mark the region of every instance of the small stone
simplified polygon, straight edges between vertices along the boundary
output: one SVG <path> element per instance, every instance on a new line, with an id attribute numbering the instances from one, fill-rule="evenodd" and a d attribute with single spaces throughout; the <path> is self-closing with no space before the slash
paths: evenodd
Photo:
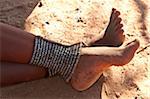
<path id="1" fill-rule="evenodd" d="M 44 22 L 47 24 L 49 24 L 49 22 Z"/>
<path id="2" fill-rule="evenodd" d="M 74 9 L 77 11 L 79 11 L 79 8 Z"/>

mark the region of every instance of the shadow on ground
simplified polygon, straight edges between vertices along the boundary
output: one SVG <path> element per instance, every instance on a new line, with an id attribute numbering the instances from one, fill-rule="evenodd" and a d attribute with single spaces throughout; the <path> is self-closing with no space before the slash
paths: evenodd
<path id="1" fill-rule="evenodd" d="M 8 24 L 24 29 L 24 24 L 26 19 L 30 14 L 33 10 L 35 6 L 36 6 L 39 1 L 40 0 L 0 0 L 0 22 L 2 22 Z"/>
<path id="2" fill-rule="evenodd" d="M 145 40 L 146 42 L 150 43 L 150 38 L 146 30 L 147 30 L 146 23 L 146 17 L 148 13 L 148 8 L 146 4 L 140 0 L 134 0 L 134 1 L 136 4 L 141 14 L 141 17 L 139 18 L 139 22 L 142 23 L 141 28 L 141 34 Z"/>
<path id="3" fill-rule="evenodd" d="M 62 80 L 60 78 L 56 77 L 57 78 L 48 78 L 40 80 L 32 81 L 33 82 L 28 82 L 16 85 L 3 88 L 0 89 L 1 92 L 0 97 L 2 99 L 29 99 L 33 98 L 40 99 L 63 99 L 99 99 L 101 90 L 103 88 L 101 88 L 103 80 L 103 77 L 92 87 L 86 91 L 82 92 L 78 92 L 74 90 Z M 2 22 L 8 24 L 24 29 L 24 24 L 26 19 L 30 14 L 33 10 L 36 5 L 39 1 L 40 0 L 1 0 L 0 3 L 0 22 Z"/>
<path id="4" fill-rule="evenodd" d="M 87 90 L 82 92 L 78 92 L 73 89 L 62 80 L 58 77 L 54 77 L 56 78 L 46 79 L 45 79 L 29 82 L 20 84 L 8 87 L 2 88 L 1 89 L 1 93 L 0 98 L 3 99 L 35 99 L 35 98 L 38 99 L 99 99 L 101 86 L 98 84 L 100 84 L 100 80 L 92 87 Z"/>

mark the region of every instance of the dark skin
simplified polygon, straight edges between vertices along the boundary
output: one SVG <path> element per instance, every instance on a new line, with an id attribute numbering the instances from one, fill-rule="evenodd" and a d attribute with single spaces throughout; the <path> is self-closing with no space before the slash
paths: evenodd
<path id="1" fill-rule="evenodd" d="M 32 66 L 28 64 L 32 56 L 33 46 L 34 48 L 34 43 L 30 43 L 33 42 L 34 42 L 34 38 L 35 36 L 30 33 L 28 33 L 19 29 L 0 23 L 1 31 L 5 33 L 6 34 L 1 33 L 0 36 L 2 48 L 1 49 L 1 74 L 5 74 L 1 76 L 1 86 L 9 85 L 25 81 L 33 80 L 38 79 L 44 77 L 48 75 L 47 69 L 46 69 L 42 67 Z M 18 41 L 19 40 L 14 38 L 18 38 L 20 39 L 18 43 Z M 12 78 L 11 81 L 9 81 L 10 79 L 8 78 Z M 18 75 L 18 74 L 22 74 L 24 75 Z M 8 72 L 9 70 L 9 74 Z"/>
<path id="2" fill-rule="evenodd" d="M 11 85 L 14 84 L 26 81 L 29 81 L 46 77 L 48 74 L 48 72 L 46 68 L 30 65 L 28 64 L 32 56 L 32 54 L 34 46 L 34 41 L 35 35 L 32 34 L 21 30 L 11 26 L 1 23 L 0 24 L 0 32 L 1 46 L 2 44 L 1 51 L 1 80 L 0 82 L 1 86 Z M 72 87 L 79 91 L 87 89 L 89 87 L 99 78 L 103 71 L 113 65 L 119 66 L 123 66 L 123 65 L 128 63 L 133 57 L 135 52 L 139 46 L 139 42 L 136 40 L 133 41 L 128 43 L 120 47 L 89 47 L 81 48 L 80 51 L 81 55 L 79 61 L 70 81 Z M 100 44 L 100 45 L 104 44 L 107 45 L 105 46 L 110 45 L 109 41 L 111 44 L 111 46 L 115 46 L 120 45 L 123 41 L 124 40 L 120 38 L 123 38 L 124 36 L 122 31 L 122 27 L 118 15 L 119 12 L 114 9 L 112 11 L 110 23 L 109 23 L 108 27 L 105 32 L 105 35 L 101 35 L 97 38 L 93 39 L 89 44 L 97 45 Z M 112 37 L 110 36 L 113 35 L 118 38 L 118 40 L 112 41 L 108 40 L 108 36 Z M 113 34 L 109 33 L 111 31 L 115 32 Z M 87 76 L 90 72 L 91 75 Z"/>
<path id="3" fill-rule="evenodd" d="M 2 32 L 0 36 L 1 38 L 1 42 L 2 46 L 1 51 L 2 52 L 1 55 L 1 61 L 13 62 L 22 63 L 28 63 L 30 60 L 32 56 L 32 51 L 34 50 L 32 50 L 34 46 L 34 45 L 35 44 L 30 42 L 34 42 L 34 38 L 35 36 L 31 34 L 16 28 L 1 23 L 1 32 Z M 18 39 L 22 39 L 20 40 L 18 42 Z M 12 52 L 14 53 L 11 53 Z"/>
<path id="4" fill-rule="evenodd" d="M 22 82 L 34 80 L 42 78 L 47 76 L 48 74 L 47 69 L 40 67 L 35 66 L 27 64 L 20 64 L 5 62 L 1 62 L 1 75 L 2 73 L 1 80 L 1 86 L 6 86 Z"/>

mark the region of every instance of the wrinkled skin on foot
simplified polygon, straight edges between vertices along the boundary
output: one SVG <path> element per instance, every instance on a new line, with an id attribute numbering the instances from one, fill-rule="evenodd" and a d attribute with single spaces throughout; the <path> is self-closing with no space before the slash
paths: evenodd
<path id="1" fill-rule="evenodd" d="M 99 78 L 103 71 L 107 69 L 111 66 L 115 65 L 116 66 L 122 66 L 130 62 L 132 59 L 135 53 L 139 46 L 139 42 L 138 40 L 134 40 L 130 42 L 122 45 L 123 46 L 117 47 L 91 47 L 83 48 L 82 53 L 84 54 L 81 57 L 76 69 L 72 77 L 71 82 L 72 86 L 77 90 L 81 91 L 85 90 L 95 83 L 98 78 Z"/>

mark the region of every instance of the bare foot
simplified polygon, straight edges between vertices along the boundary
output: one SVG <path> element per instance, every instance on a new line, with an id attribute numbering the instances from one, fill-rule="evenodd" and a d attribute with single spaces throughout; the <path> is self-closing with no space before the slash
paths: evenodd
<path id="1" fill-rule="evenodd" d="M 138 40 L 134 40 L 119 47 L 86 47 L 81 50 L 81 51 L 83 55 L 81 57 L 73 75 L 71 81 L 72 86 L 77 90 L 81 91 L 86 89 L 88 88 L 95 83 L 100 76 L 104 70 L 108 69 L 109 67 L 114 65 L 118 66 L 122 66 L 130 62 L 133 57 L 135 52 L 138 48 L 139 46 L 139 42 Z"/>
<path id="2" fill-rule="evenodd" d="M 120 12 L 113 8 L 112 11 L 109 23 L 105 31 L 106 32 L 102 32 L 100 33 L 100 37 L 99 39 L 97 38 L 96 37 L 97 41 L 93 44 L 91 45 L 94 46 L 101 46 L 99 45 L 107 46 L 111 46 L 115 47 L 120 46 L 123 42 L 125 38 L 124 33 L 123 35 L 124 31 L 123 28 L 122 30 L 123 24 L 121 24 L 122 19 L 119 17 L 120 13 Z"/>
<path id="3" fill-rule="evenodd" d="M 130 62 L 134 56 L 135 51 L 138 49 L 139 45 L 139 41 L 136 39 L 132 41 L 124 44 L 117 50 L 121 52 L 120 53 L 117 57 L 116 55 L 116 59 L 114 56 L 114 61 L 113 65 L 118 66 L 122 66 Z"/>

